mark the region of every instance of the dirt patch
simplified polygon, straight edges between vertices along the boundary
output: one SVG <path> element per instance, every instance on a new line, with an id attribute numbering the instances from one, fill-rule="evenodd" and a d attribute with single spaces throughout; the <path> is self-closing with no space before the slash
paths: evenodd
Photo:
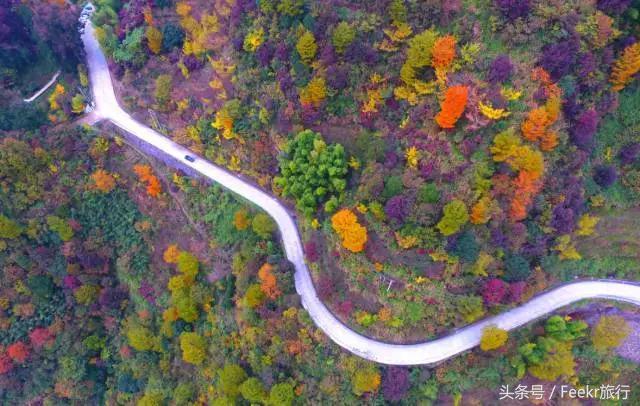
<path id="1" fill-rule="evenodd" d="M 582 253 L 588 258 L 594 258 L 614 255 L 616 256 L 634 258 L 640 260 L 640 207 L 636 207 L 619 212 L 598 214 L 601 219 L 596 228 L 596 233 L 586 238 L 579 239 L 578 247 L 578 251 Z"/>

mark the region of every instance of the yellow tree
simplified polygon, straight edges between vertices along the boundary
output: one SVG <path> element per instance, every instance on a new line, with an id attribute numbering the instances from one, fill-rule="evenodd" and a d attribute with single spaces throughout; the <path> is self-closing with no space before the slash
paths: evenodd
<path id="1" fill-rule="evenodd" d="M 162 32 L 155 27 L 151 26 L 147 28 L 146 35 L 147 43 L 150 50 L 155 54 L 159 54 L 162 49 L 162 43 L 163 37 Z"/>
<path id="2" fill-rule="evenodd" d="M 170 244 L 166 249 L 163 254 L 163 260 L 167 263 L 176 263 L 178 262 L 178 258 L 180 254 L 180 251 L 177 245 L 178 244 Z"/>
<path id="3" fill-rule="evenodd" d="M 602 316 L 592 331 L 592 341 L 595 348 L 601 350 L 617 347 L 623 342 L 630 333 L 631 329 L 624 318 L 620 316 L 613 315 L 611 316 Z"/>
<path id="4" fill-rule="evenodd" d="M 111 191 L 115 186 L 115 180 L 113 176 L 106 171 L 102 169 L 97 169 L 91 176 L 91 178 L 94 183 L 95 188 L 103 193 L 107 193 Z"/>
<path id="5" fill-rule="evenodd" d="M 508 333 L 504 330 L 492 325 L 484 329 L 482 333 L 480 345 L 481 350 L 486 351 L 497 349 L 501 347 L 507 342 L 508 338 Z"/>
<path id="6" fill-rule="evenodd" d="M 337 234 L 341 237 L 343 246 L 353 252 L 362 252 L 367 241 L 367 232 L 366 228 L 360 225 L 355 214 L 350 209 L 341 209 L 332 216 L 332 227 Z"/>
<path id="7" fill-rule="evenodd" d="M 299 95 L 301 104 L 306 105 L 312 105 L 316 107 L 320 106 L 326 97 L 326 83 L 324 78 L 316 76 L 312 79 L 309 82 L 306 87 L 299 89 Z"/>
<path id="8" fill-rule="evenodd" d="M 309 30 L 305 30 L 298 40 L 296 45 L 296 49 L 301 58 L 304 62 L 308 64 L 312 61 L 316 54 L 317 46 L 314 35 Z"/>
<path id="9" fill-rule="evenodd" d="M 625 48 L 621 56 L 614 64 L 610 80 L 613 86 L 613 90 L 618 91 L 622 90 L 626 85 L 630 83 L 634 75 L 640 71 L 640 42 L 636 42 L 636 43 Z"/>
<path id="10" fill-rule="evenodd" d="M 182 356 L 184 361 L 191 364 L 198 365 L 202 363 L 206 356 L 206 342 L 200 335 L 194 332 L 183 332 L 180 336 L 180 345 L 182 352 Z"/>

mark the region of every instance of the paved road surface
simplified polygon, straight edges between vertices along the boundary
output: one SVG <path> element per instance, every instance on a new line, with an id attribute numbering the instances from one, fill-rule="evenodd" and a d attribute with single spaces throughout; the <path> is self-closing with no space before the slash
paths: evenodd
<path id="1" fill-rule="evenodd" d="M 61 72 L 59 69 L 53 76 L 51 80 L 46 84 L 38 91 L 33 95 L 29 98 L 25 99 L 23 99 L 24 102 L 29 103 L 30 103 L 40 96 L 43 93 L 56 81 L 59 76 Z"/>
<path id="2" fill-rule="evenodd" d="M 605 298 L 634 303 L 640 305 L 640 285 L 613 281 L 585 281 L 572 283 L 544 293 L 515 309 L 458 330 L 447 336 L 428 342 L 411 345 L 396 345 L 373 340 L 357 333 L 339 321 L 318 298 L 308 269 L 305 263 L 302 245 L 296 224 L 287 211 L 275 198 L 206 160 L 135 120 L 120 107 L 115 96 L 107 63 L 94 36 L 94 28 L 88 23 L 82 37 L 86 50 L 91 84 L 96 104 L 95 114 L 103 119 L 109 120 L 119 127 L 167 154 L 260 207 L 272 217 L 278 225 L 287 257 L 295 267 L 295 286 L 305 308 L 316 325 L 338 345 L 359 356 L 379 363 L 401 365 L 434 364 L 477 346 L 484 327 L 493 324 L 505 330 L 511 330 L 576 301 L 589 298 Z M 185 155 L 194 156 L 195 162 L 185 161 Z"/>

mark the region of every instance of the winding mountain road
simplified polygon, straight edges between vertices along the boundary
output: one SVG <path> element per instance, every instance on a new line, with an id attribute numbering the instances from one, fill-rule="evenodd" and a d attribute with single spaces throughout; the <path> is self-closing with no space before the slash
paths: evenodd
<path id="1" fill-rule="evenodd" d="M 427 342 L 409 345 L 390 344 L 371 339 L 357 333 L 337 319 L 319 299 L 304 259 L 304 253 L 296 224 L 283 205 L 273 197 L 167 138 L 134 119 L 121 108 L 115 96 L 107 62 L 94 35 L 94 29 L 89 21 L 82 36 L 86 52 L 91 85 L 96 105 L 94 113 L 99 119 L 109 120 L 117 126 L 233 192 L 252 202 L 268 213 L 276 222 L 281 235 L 286 255 L 295 267 L 295 287 L 305 308 L 316 325 L 338 345 L 363 358 L 383 364 L 402 365 L 434 364 L 479 345 L 483 329 L 490 324 L 506 330 L 511 330 L 537 319 L 557 309 L 582 299 L 603 298 L 627 302 L 640 305 L 640 285 L 617 281 L 581 281 L 564 285 L 539 295 L 523 305 L 506 312 L 460 329 L 442 338 Z M 186 154 L 195 158 L 193 162 L 185 160 Z"/>
<path id="2" fill-rule="evenodd" d="M 30 97 L 22 100 L 26 103 L 31 103 L 43 93 L 56 81 L 59 76 L 61 72 L 59 69 L 48 82 L 39 90 Z"/>

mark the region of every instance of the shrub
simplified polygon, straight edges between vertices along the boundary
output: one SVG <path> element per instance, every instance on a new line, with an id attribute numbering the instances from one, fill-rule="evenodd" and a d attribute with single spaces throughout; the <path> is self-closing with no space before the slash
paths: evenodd
<path id="1" fill-rule="evenodd" d="M 500 348 L 507 342 L 508 338 L 508 332 L 495 326 L 490 326 L 483 329 L 480 345 L 481 350 L 485 351 L 489 351 Z"/>

